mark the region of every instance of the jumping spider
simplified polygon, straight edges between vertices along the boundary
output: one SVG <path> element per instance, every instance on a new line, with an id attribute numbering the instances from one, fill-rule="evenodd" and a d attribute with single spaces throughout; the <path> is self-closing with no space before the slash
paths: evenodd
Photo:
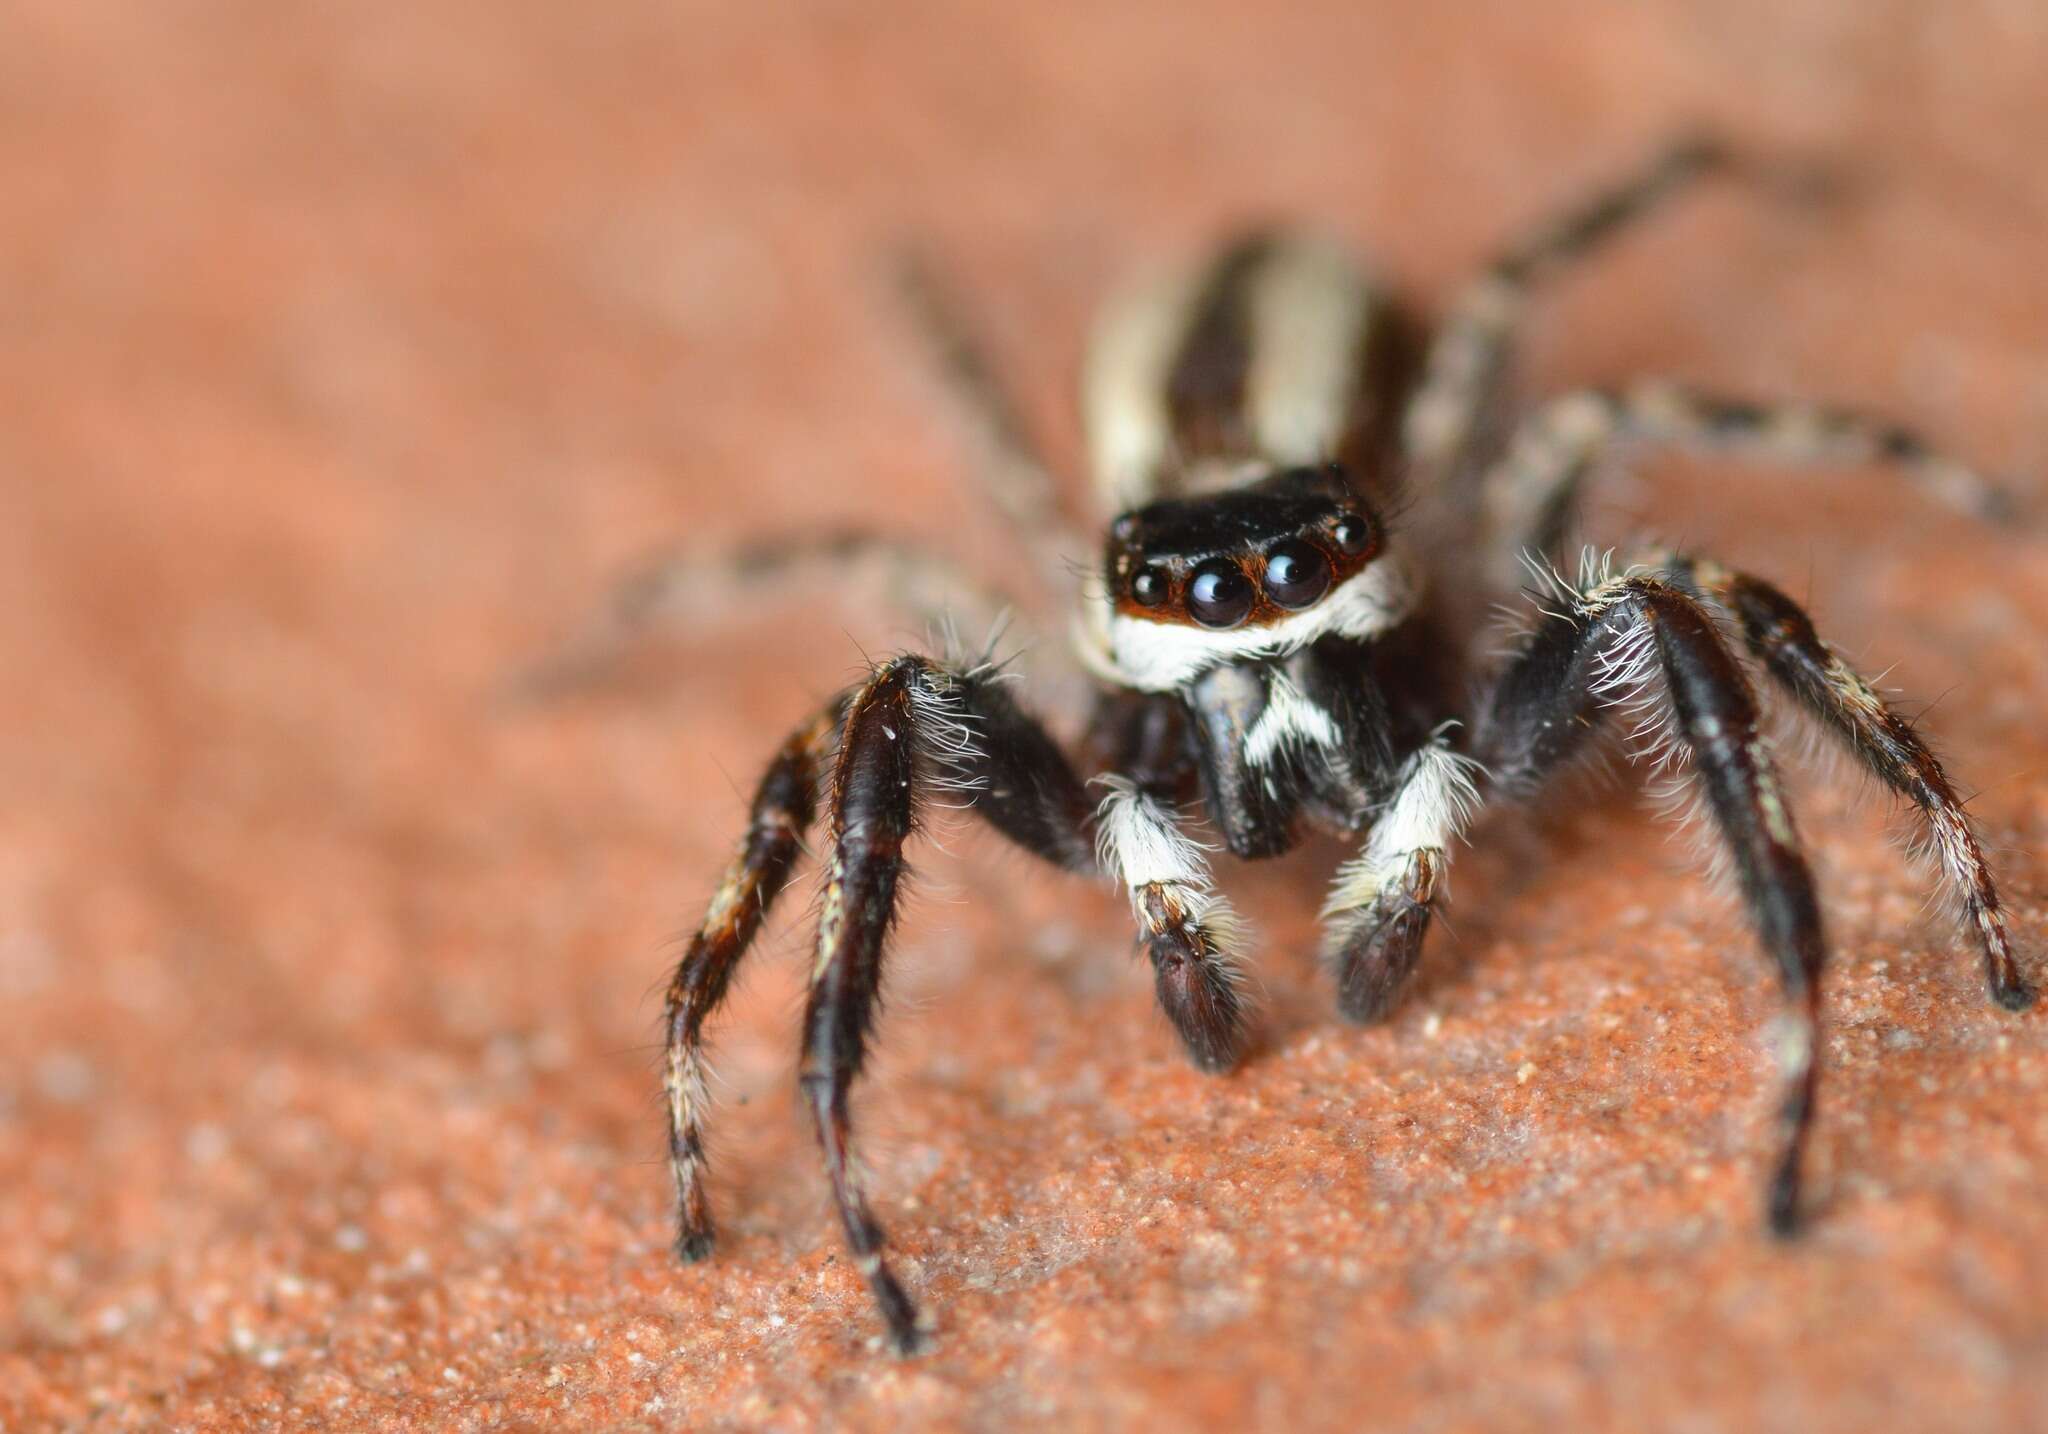
<path id="1" fill-rule="evenodd" d="M 931 793 L 949 792 L 1012 841 L 1061 868 L 1112 880 L 1128 892 L 1163 1010 L 1200 1069 L 1227 1072 L 1247 1045 L 1242 934 L 1178 813 L 1192 800 L 1237 857 L 1274 857 L 1296 845 L 1303 821 L 1359 841 L 1324 905 L 1325 952 L 1343 1015 L 1364 1023 L 1387 1014 L 1416 965 L 1459 833 L 1482 799 L 1525 798 L 1587 748 L 1609 713 L 1634 714 L 1632 754 L 1683 766 L 1724 849 L 1758 941 L 1777 967 L 1788 1011 L 1779 1142 L 1765 1203 L 1771 1230 L 1793 1233 L 1816 1084 L 1817 1001 L 1825 948 L 1815 885 L 1763 734 L 1752 664 L 1892 790 L 1917 805 L 1945 887 L 1983 953 L 1992 999 L 2011 1011 L 2030 1005 L 1991 872 L 1951 783 L 1909 722 L 1817 635 L 1806 613 L 1769 582 L 1691 555 L 1664 552 L 1563 577 L 1554 559 L 1585 476 L 1614 444 L 1683 445 L 1793 464 L 1886 461 L 1978 516 L 2004 516 L 2001 491 L 1893 424 L 1838 409 L 1735 401 L 1664 383 L 1577 393 L 1543 404 L 1498 442 L 1507 358 L 1530 291 L 1702 175 L 1744 170 L 1715 145 L 1688 141 L 1505 252 L 1426 335 L 1338 251 L 1294 232 L 1259 232 L 1113 308 L 1091 346 L 1082 386 L 1090 468 L 1112 522 L 1074 625 L 1080 661 L 1102 686 L 1077 760 L 1019 705 L 994 665 L 912 654 L 888 660 L 795 729 L 759 783 L 746 836 L 668 988 L 666 1077 L 681 1259 L 704 1259 L 714 1239 L 705 1190 L 703 1029 L 791 871 L 822 799 L 830 817 L 800 1076 L 846 1237 L 898 1352 L 925 1338 L 861 1188 L 848 1120 L 848 1089 L 861 1070 L 909 838 Z M 981 439 L 996 494 L 1040 556 L 1085 552 L 1060 519 L 1057 490 L 952 305 L 915 266 L 905 292 Z M 958 573 L 903 544 L 847 535 L 756 550 L 710 580 L 769 573 L 797 560 L 872 561 L 941 608 Z M 1523 599 L 1526 621 L 1503 655 L 1474 653 L 1473 595 Z M 655 575 L 628 606 L 643 614 L 666 584 L 706 579 L 700 561 Z"/>

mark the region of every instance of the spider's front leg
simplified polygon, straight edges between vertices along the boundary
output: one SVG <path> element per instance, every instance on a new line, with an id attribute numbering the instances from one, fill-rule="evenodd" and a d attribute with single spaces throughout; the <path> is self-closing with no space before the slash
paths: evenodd
<path id="1" fill-rule="evenodd" d="M 1783 1079 L 1780 1152 L 1768 1190 L 1767 1212 L 1774 1233 L 1791 1234 L 1798 1223 L 1803 1152 L 1813 1117 L 1818 1037 L 1818 994 L 1826 948 L 1814 882 L 1762 736 L 1757 704 L 1743 671 L 1699 599 L 1651 574 L 1633 571 L 1612 579 L 1582 584 L 1569 610 L 1545 616 L 1502 670 L 1482 709 L 1476 751 L 1505 791 L 1527 795 L 1584 745 L 1605 713 L 1638 698 L 1654 707 L 1643 728 L 1660 731 L 1667 719 L 1693 763 L 1709 811 L 1730 854 L 1752 925 L 1777 966 L 1793 1025 L 1780 1050 Z"/>
<path id="2" fill-rule="evenodd" d="M 895 916 L 906 840 L 912 834 L 921 802 L 933 792 L 957 794 L 1012 840 L 1061 866 L 1086 870 L 1094 857 L 1085 831 L 1091 806 L 1085 789 L 1048 734 L 1007 696 L 998 674 L 983 668 L 960 672 L 920 657 L 903 657 L 881 666 L 848 702 L 831 791 L 831 852 L 827 859 L 811 986 L 804 1017 L 800 1086 L 816 1123 L 835 1200 L 852 1254 L 875 1295 L 897 1352 L 913 1353 L 924 1340 L 914 1306 L 883 1258 L 884 1235 L 868 1206 L 853 1153 L 847 1106 L 849 1089 L 862 1069 L 879 986 L 884 943 Z"/>
<path id="3" fill-rule="evenodd" d="M 1360 1023 L 1378 1020 L 1389 1011 L 1416 966 L 1433 911 L 1443 897 L 1449 849 L 1477 808 L 1478 796 L 1473 777 L 1476 764 L 1451 750 L 1446 734 L 1440 733 L 1402 764 L 1393 794 L 1377 811 L 1364 849 L 1340 869 L 1324 909 L 1325 953 L 1335 976 L 1341 1013 Z"/>

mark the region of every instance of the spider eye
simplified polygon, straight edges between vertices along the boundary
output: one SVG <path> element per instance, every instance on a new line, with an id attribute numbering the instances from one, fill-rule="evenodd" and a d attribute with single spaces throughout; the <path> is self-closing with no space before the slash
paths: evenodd
<path id="1" fill-rule="evenodd" d="M 1268 549 L 1262 584 L 1268 595 L 1282 607 L 1296 610 L 1308 607 L 1321 598 L 1328 589 L 1331 578 L 1330 566 L 1323 553 L 1310 544 L 1300 540 L 1285 540 Z"/>
<path id="2" fill-rule="evenodd" d="M 1140 606 L 1149 608 L 1158 606 L 1168 598 L 1169 585 L 1167 576 L 1160 568 L 1148 566 L 1139 570 L 1131 580 L 1129 589 L 1132 600 Z"/>
<path id="3" fill-rule="evenodd" d="M 1196 569 L 1188 589 L 1187 605 L 1190 615 L 1201 625 L 1218 629 L 1234 627 L 1243 621 L 1251 612 L 1256 596 L 1253 586 L 1236 564 L 1223 559 L 1212 559 Z"/>
<path id="4" fill-rule="evenodd" d="M 1333 539 L 1340 552 L 1348 556 L 1355 556 L 1363 552 L 1370 546 L 1372 539 L 1370 527 L 1363 518 L 1352 514 L 1347 514 L 1340 518 L 1332 531 Z"/>

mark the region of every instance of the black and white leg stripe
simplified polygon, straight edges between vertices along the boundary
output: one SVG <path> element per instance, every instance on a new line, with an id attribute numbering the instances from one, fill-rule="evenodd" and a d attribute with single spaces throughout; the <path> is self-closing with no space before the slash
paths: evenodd
<path id="1" fill-rule="evenodd" d="M 1681 555 L 1664 563 L 1678 580 L 1698 588 L 1733 616 L 1746 643 L 1767 671 L 1850 750 L 1870 772 L 1921 810 L 1926 837 L 1950 897 L 1982 952 L 1990 995 L 1999 1005 L 2015 1011 L 2031 1005 L 2037 992 L 2019 969 L 1997 885 L 1962 802 L 1942 766 L 1910 722 L 1820 637 L 1807 613 L 1780 590 L 1761 579 Z"/>
<path id="2" fill-rule="evenodd" d="M 1775 464 L 1804 467 L 1875 462 L 1894 464 L 1919 486 L 1958 510 L 1995 522 L 2011 517 L 2015 503 L 2003 488 L 1968 466 L 1934 451 L 1913 432 L 1883 419 L 1842 408 L 1790 403 L 1760 404 L 1705 392 L 1667 381 L 1650 381 L 1620 391 L 1584 390 L 1549 401 L 1519 427 L 1504 458 L 1484 475 L 1480 496 L 1482 544 L 1491 552 L 1495 581 L 1510 580 L 1522 552 L 1552 553 L 1567 528 L 1582 481 L 1615 445 L 1630 443 L 1727 452 Z"/>
<path id="3" fill-rule="evenodd" d="M 1435 905 L 1442 899 L 1450 850 L 1478 808 L 1477 763 L 1452 751 L 1441 734 L 1406 760 L 1393 795 L 1376 816 L 1363 849 L 1340 869 L 1322 913 L 1325 926 L 1325 954 L 1336 980 L 1340 1010 L 1351 1020 L 1370 1021 L 1385 1016 L 1414 970 Z"/>
<path id="4" fill-rule="evenodd" d="M 1728 155 L 1714 143 L 1689 138 L 1664 148 L 1643 171 L 1539 226 L 1492 263 L 1453 304 L 1440 325 L 1425 362 L 1423 380 L 1404 418 L 1403 448 L 1410 463 L 1439 473 L 1454 470 L 1469 457 L 1485 415 L 1498 394 L 1518 325 L 1531 290 L 1688 187 L 1694 181 L 1727 167 Z"/>
<path id="5" fill-rule="evenodd" d="M 798 729 L 785 743 L 762 778 L 752 802 L 748 831 L 670 983 L 666 1004 L 666 1083 L 671 1164 L 677 1191 L 676 1251 L 684 1261 L 699 1261 L 711 1252 L 713 1231 L 705 1185 L 703 1128 L 708 1108 L 703 1026 L 724 1000 L 736 968 L 788 880 L 814 813 L 843 708 L 836 702 Z"/>
<path id="6" fill-rule="evenodd" d="M 1148 954 L 1154 966 L 1158 1000 L 1197 1066 L 1214 1072 L 1232 1068 L 1243 1053 L 1247 1007 L 1243 977 L 1244 928 L 1226 898 L 1217 892 L 1200 847 L 1183 831 L 1167 806 L 1119 777 L 1097 779 L 1108 790 L 1095 815 L 1099 866 L 1126 889 Z"/>
<path id="7" fill-rule="evenodd" d="M 1095 804 L 1049 735 L 1010 699 L 1001 674 L 987 667 L 957 669 L 916 656 L 879 666 L 864 685 L 834 703 L 790 738 L 760 781 L 746 839 L 672 980 L 667 1002 L 670 1150 L 678 1191 L 678 1253 L 690 1261 L 710 1253 L 712 1232 L 704 1186 L 704 1023 L 723 1000 L 735 969 L 790 875 L 829 769 L 831 846 L 826 857 L 811 988 L 805 1014 L 801 1085 L 816 1124 L 836 1202 L 857 1267 L 867 1277 L 896 1349 L 910 1352 L 923 1338 L 914 1307 L 883 1257 L 883 1235 L 863 1192 L 847 1114 L 848 1092 L 861 1071 L 881 980 L 884 948 L 905 873 L 904 848 L 929 800 L 938 797 L 975 810 L 1011 840 L 1059 866 L 1087 871 L 1095 857 L 1088 826 Z"/>

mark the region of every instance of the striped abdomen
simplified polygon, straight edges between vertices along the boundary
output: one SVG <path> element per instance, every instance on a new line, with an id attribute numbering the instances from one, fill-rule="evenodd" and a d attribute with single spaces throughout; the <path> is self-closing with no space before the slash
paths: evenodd
<path id="1" fill-rule="evenodd" d="M 1390 301 L 1337 246 L 1308 235 L 1262 232 L 1238 240 L 1202 268 L 1173 274 L 1132 293 L 1107 311 L 1090 347 L 1082 394 L 1092 470 L 1106 505 L 1119 513 L 1161 498 L 1213 491 L 1275 467 L 1343 461 L 1366 486 L 1374 485 L 1397 429 L 1397 405 L 1411 374 L 1416 346 L 1412 329 Z"/>

